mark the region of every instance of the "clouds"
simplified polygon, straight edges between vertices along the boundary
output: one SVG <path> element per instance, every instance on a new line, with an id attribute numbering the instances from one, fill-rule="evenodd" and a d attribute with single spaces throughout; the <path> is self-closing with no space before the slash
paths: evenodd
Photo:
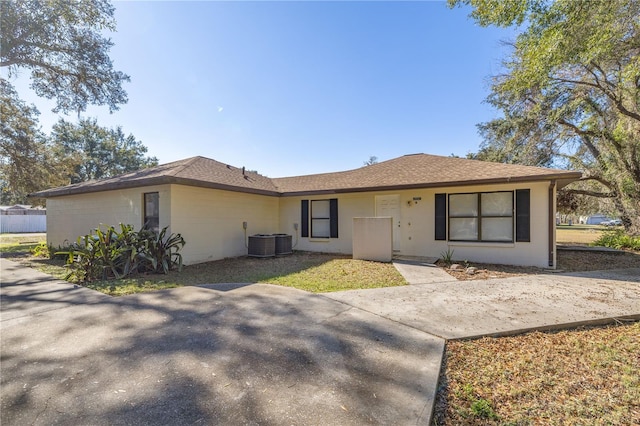
<path id="1" fill-rule="evenodd" d="M 217 112 L 220 113 L 225 109 L 221 106 L 217 106 Z"/>

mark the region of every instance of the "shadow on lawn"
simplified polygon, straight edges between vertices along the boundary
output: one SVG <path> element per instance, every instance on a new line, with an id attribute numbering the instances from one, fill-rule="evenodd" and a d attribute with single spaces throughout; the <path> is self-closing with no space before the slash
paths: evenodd
<path id="1" fill-rule="evenodd" d="M 264 281 L 283 276 L 304 271 L 311 268 L 320 266 L 335 259 L 350 259 L 351 256 L 337 254 L 315 253 L 295 251 L 292 255 L 269 258 L 255 258 L 244 256 L 203 263 L 184 267 L 182 272 L 172 271 L 167 275 L 147 276 L 170 281 L 178 281 L 184 285 L 192 285 L 222 283 L 250 283 Z"/>

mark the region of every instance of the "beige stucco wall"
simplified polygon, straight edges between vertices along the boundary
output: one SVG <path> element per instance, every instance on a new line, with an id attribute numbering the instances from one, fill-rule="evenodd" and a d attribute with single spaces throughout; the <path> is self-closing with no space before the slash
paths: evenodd
<path id="1" fill-rule="evenodd" d="M 397 254 L 401 255 L 438 257 L 449 249 L 453 250 L 455 259 L 472 261 L 548 267 L 548 194 L 549 182 L 491 185 L 343 194 L 315 196 L 274 197 L 178 185 L 165 185 L 52 198 L 47 201 L 47 243 L 59 246 L 75 240 L 100 224 L 113 225 L 130 222 L 138 230 L 142 225 L 144 192 L 160 192 L 160 227 L 169 226 L 171 232 L 180 232 L 187 243 L 182 252 L 185 265 L 247 254 L 243 221 L 248 223 L 246 235 L 280 233 L 292 234 L 294 250 L 352 254 L 353 217 L 375 217 L 375 200 L 378 195 L 400 195 L 400 223 L 393 226 L 394 232 L 399 232 Z M 479 243 L 434 241 L 434 198 L 436 193 L 452 193 L 498 191 L 517 189 L 531 189 L 531 243 Z M 339 239 L 300 238 L 300 200 L 328 199 L 338 198 Z"/>
<path id="2" fill-rule="evenodd" d="M 397 255 L 440 257 L 441 253 L 449 249 L 454 250 L 454 259 L 482 262 L 548 267 L 548 194 L 549 182 L 490 185 L 375 192 L 367 193 L 336 194 L 320 196 L 282 197 L 280 204 L 280 232 L 292 233 L 294 223 L 300 223 L 300 200 L 337 198 L 339 217 L 339 239 L 329 239 L 297 238 L 296 249 L 301 250 L 344 253 L 352 253 L 352 225 L 354 217 L 375 216 L 375 196 L 380 195 L 400 194 L 400 227 L 394 226 L 394 231 L 400 232 Z M 435 241 L 435 208 L 434 201 L 436 193 L 454 193 L 499 191 L 506 190 L 511 191 L 518 189 L 531 189 L 531 241 L 524 243 L 479 243 Z"/>
<path id="3" fill-rule="evenodd" d="M 171 221 L 171 194 L 169 185 L 162 185 L 139 188 L 99 192 L 87 194 L 71 195 L 47 199 L 47 242 L 55 247 L 63 246 L 76 241 L 79 236 L 85 235 L 102 224 L 116 226 L 120 223 L 132 224 L 136 230 L 142 228 L 144 211 L 143 204 L 143 194 L 147 192 L 159 192 L 160 212 L 160 227 L 168 226 Z"/>
<path id="4" fill-rule="evenodd" d="M 247 221 L 247 235 L 276 233 L 279 229 L 279 198 L 266 196 L 178 185 L 171 185 L 171 204 L 171 231 L 181 233 L 187 243 L 182 251 L 184 264 L 197 263 L 247 254 L 245 234 L 242 224 Z"/>

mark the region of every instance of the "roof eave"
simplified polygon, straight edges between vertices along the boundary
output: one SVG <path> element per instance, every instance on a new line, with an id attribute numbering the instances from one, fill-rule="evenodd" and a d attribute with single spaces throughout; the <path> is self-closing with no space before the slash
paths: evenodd
<path id="1" fill-rule="evenodd" d="M 325 189 L 319 190 L 282 192 L 282 196 L 287 197 L 313 195 L 326 195 L 344 193 L 349 193 L 381 191 L 417 189 L 437 188 L 482 185 L 491 184 L 500 184 L 534 182 L 551 181 L 553 180 L 562 181 L 565 185 L 579 179 L 583 174 L 579 172 L 566 172 L 568 173 L 531 176 L 514 177 L 455 181 L 439 182 L 381 186 L 353 188 L 344 188 L 329 190 Z"/>
<path id="2" fill-rule="evenodd" d="M 31 198 L 51 198 L 88 193 L 92 193 L 143 187 L 155 185 L 176 184 L 198 187 L 269 196 L 280 196 L 289 197 L 311 195 L 328 195 L 332 194 L 413 189 L 435 188 L 495 184 L 534 182 L 556 180 L 564 186 L 581 178 L 582 172 L 563 172 L 532 176 L 508 177 L 454 181 L 379 186 L 293 191 L 286 191 L 270 190 L 222 184 L 172 176 L 164 176 L 138 179 L 134 181 L 107 182 L 93 186 L 86 186 L 66 187 L 50 190 L 38 191 L 27 196 Z"/>
<path id="3" fill-rule="evenodd" d="M 134 181 L 112 182 L 103 185 L 63 188 L 41 191 L 27 195 L 31 198 L 52 198 L 71 195 L 76 195 L 88 193 L 94 193 L 159 185 L 174 184 L 178 184 L 188 186 L 225 190 L 235 192 L 250 193 L 260 195 L 279 196 L 280 192 L 255 188 L 251 188 L 207 182 L 191 179 L 172 176 L 157 177 L 141 179 Z"/>

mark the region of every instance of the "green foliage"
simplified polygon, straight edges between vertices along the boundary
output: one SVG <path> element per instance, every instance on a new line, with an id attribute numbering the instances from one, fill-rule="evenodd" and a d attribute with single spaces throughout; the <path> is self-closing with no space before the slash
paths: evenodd
<path id="1" fill-rule="evenodd" d="M 610 230 L 604 231 L 600 237 L 591 244 L 594 246 L 601 246 L 619 249 L 626 249 L 640 251 L 640 237 L 627 235 L 623 229 L 614 229 Z"/>
<path id="2" fill-rule="evenodd" d="M 168 228 L 164 227 L 158 234 L 148 230 L 142 230 L 139 234 L 145 236 L 142 238 L 143 244 L 140 253 L 140 257 L 145 260 L 140 265 L 145 269 L 154 272 L 168 273 L 173 266 L 177 266 L 178 270 L 182 270 L 182 256 L 179 252 L 181 248 L 186 244 L 180 234 L 172 234 L 167 237 L 165 237 Z"/>
<path id="3" fill-rule="evenodd" d="M 640 57 L 640 0 L 611 0 L 607 1 L 575 0 L 544 1 L 540 0 L 449 0 L 449 5 L 471 5 L 471 16 L 481 24 L 501 26 L 522 25 L 510 55 L 504 61 L 505 73 L 494 78 L 488 102 L 503 112 L 503 117 L 478 125 L 484 141 L 479 152 L 470 156 L 482 160 L 576 169 L 584 173 L 584 180 L 566 188 L 563 209 L 574 208 L 588 210 L 588 204 L 578 201 L 575 197 L 591 196 L 598 200 L 610 200 L 604 207 L 613 206 L 629 234 L 640 234 Z"/>
<path id="4" fill-rule="evenodd" d="M 61 119 L 53 127 L 51 135 L 51 143 L 59 157 L 71 159 L 72 166 L 68 177 L 73 184 L 94 179 L 106 178 L 158 164 L 156 157 L 144 157 L 148 149 L 130 133 L 127 137 L 120 127 L 111 129 L 99 126 L 95 118 L 81 118 L 77 125 Z"/>
<path id="5" fill-rule="evenodd" d="M 84 112 L 89 104 L 108 105 L 110 111 L 117 110 L 119 104 L 127 103 L 127 96 L 121 85 L 130 79 L 127 75 L 114 69 L 108 53 L 113 44 L 105 34 L 106 30 L 115 31 L 114 9 L 109 0 L 58 1 L 24 0 L 0 2 L 0 35 L 1 55 L 0 66 L 8 68 L 9 77 L 23 69 L 31 72 L 31 86 L 38 96 L 57 100 L 53 112 Z"/>
<path id="6" fill-rule="evenodd" d="M 28 105 L 20 99 L 13 86 L 5 80 L 0 78 L 0 203 L 6 205 L 27 203 L 27 194 L 50 185 L 63 184 L 54 165 L 55 161 L 48 147 L 45 135 L 41 131 L 38 124 L 39 111 L 32 105 Z"/>
<path id="7" fill-rule="evenodd" d="M 447 265 L 451 265 L 453 260 L 454 250 L 448 247 L 447 251 L 441 253 L 440 255 L 443 262 Z"/>
<path id="8" fill-rule="evenodd" d="M 46 242 L 42 242 L 37 245 L 33 247 L 30 249 L 30 253 L 35 257 L 45 258 L 47 259 L 51 258 L 52 248 L 47 245 Z"/>
<path id="9" fill-rule="evenodd" d="M 458 397 L 467 403 L 470 403 L 470 409 L 468 413 L 465 417 L 470 414 L 471 416 L 482 419 L 494 420 L 498 420 L 499 418 L 495 412 L 490 402 L 486 399 L 477 397 L 477 396 L 472 385 L 468 383 L 464 383 L 456 393 Z M 466 414 L 468 412 L 464 410 Z"/>
<path id="10" fill-rule="evenodd" d="M 480 398 L 471 403 L 471 413 L 476 417 L 484 419 L 497 420 L 498 418 L 491 405 L 490 402 L 484 399 Z"/>
<path id="11" fill-rule="evenodd" d="M 182 268 L 182 257 L 179 251 L 185 244 L 184 239 L 178 234 L 172 234 L 166 237 L 167 227 L 163 228 L 159 234 L 144 229 L 135 232 L 132 225 L 120 224 L 119 230 L 112 226 L 103 231 L 99 228 L 84 236 L 78 237 L 77 242 L 71 245 L 68 250 L 55 253 L 67 255 L 67 266 L 70 270 L 69 275 L 65 278 L 80 282 L 89 282 L 97 280 L 118 279 L 138 273 L 152 272 L 157 273 L 167 273 L 174 267 Z"/>
<path id="12" fill-rule="evenodd" d="M 41 131 L 38 121 L 38 110 L 22 101 L 9 79 L 25 71 L 30 73 L 31 87 L 38 96 L 55 100 L 54 112 L 79 113 L 86 110 L 88 105 L 107 105 L 112 112 L 128 101 L 122 84 L 130 79 L 125 73 L 114 70 L 109 51 L 113 44 L 106 35 L 107 31 L 115 31 L 114 8 L 109 0 L 55 1 L 29 0 L 0 0 L 0 67 L 3 71 L 0 84 L 0 204 L 42 204 L 42 200 L 28 200 L 28 194 L 52 187 L 65 185 L 70 182 L 69 177 L 77 177 L 74 183 L 96 177 L 89 174 L 81 175 L 77 169 L 85 162 L 101 165 L 105 177 L 157 163 L 154 158 L 141 158 L 146 149 L 132 136 L 125 137 L 120 129 L 107 131 L 108 139 L 116 142 L 105 145 L 104 149 L 113 149 L 111 157 L 74 146 L 69 149 L 56 148 Z"/>

